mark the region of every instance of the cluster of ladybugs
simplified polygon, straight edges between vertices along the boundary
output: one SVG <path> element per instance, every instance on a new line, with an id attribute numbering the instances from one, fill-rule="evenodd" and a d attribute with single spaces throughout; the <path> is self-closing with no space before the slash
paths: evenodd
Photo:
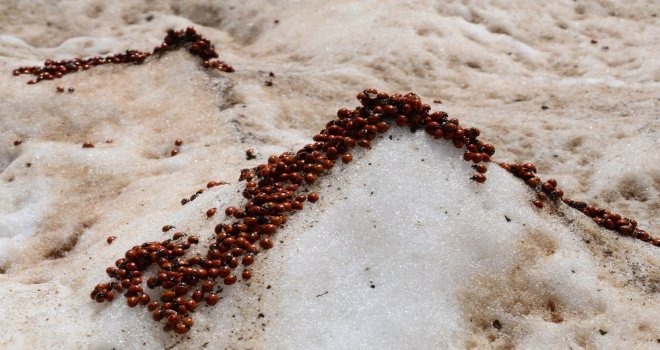
<path id="1" fill-rule="evenodd" d="M 535 190 L 537 198 L 532 203 L 539 208 L 544 208 L 544 202 L 549 200 L 556 201 L 561 199 L 564 203 L 590 217 L 599 225 L 607 229 L 619 232 L 620 234 L 633 237 L 649 243 L 655 246 L 660 246 L 660 238 L 655 238 L 648 232 L 637 227 L 637 220 L 627 218 L 616 213 L 589 205 L 585 202 L 573 200 L 569 198 L 565 198 L 562 190 L 557 187 L 557 181 L 554 179 L 550 179 L 544 182 L 536 175 L 536 166 L 532 163 L 500 163 L 500 166 L 522 180 Z"/>
<path id="2" fill-rule="evenodd" d="M 464 128 L 459 124 L 459 120 L 455 118 L 449 118 L 445 112 L 439 112 L 429 113 L 431 107 L 427 104 L 423 104 L 418 96 L 412 93 L 403 96 L 396 94 L 390 98 L 388 94 L 383 92 L 379 93 L 374 89 L 367 89 L 356 96 L 367 111 L 376 117 L 387 119 L 394 119 L 398 127 L 409 126 L 413 132 L 421 128 L 436 139 L 443 138 L 451 142 L 457 148 L 466 148 L 462 159 L 476 163 L 472 166 L 477 172 L 471 179 L 479 183 L 483 183 L 487 180 L 485 175 L 487 168 L 485 164 L 478 164 L 490 162 L 491 158 L 495 152 L 495 147 L 491 144 L 486 144 L 479 140 L 480 130 L 472 127 Z M 385 122 L 381 122 L 385 132 L 389 126 Z M 341 109 L 339 116 L 343 113 Z"/>
<path id="3" fill-rule="evenodd" d="M 500 163 L 499 166 L 511 173 L 515 176 L 522 179 L 527 184 L 536 191 L 536 200 L 532 201 L 533 204 L 540 209 L 544 207 L 544 203 L 549 199 L 554 201 L 562 198 L 564 194 L 562 190 L 557 188 L 558 182 L 554 179 L 550 179 L 544 182 L 535 174 L 537 170 L 535 164 L 531 163 L 525 163 L 521 164 L 515 163 Z"/>
<path id="4" fill-rule="evenodd" d="M 242 208 L 229 207 L 224 210 L 225 215 L 234 219 L 232 223 L 220 223 L 215 228 L 215 235 L 205 256 L 183 257 L 191 245 L 199 242 L 199 237 L 191 236 L 184 240 L 184 233 L 174 233 L 173 239 L 160 242 L 148 242 L 127 251 L 124 258 L 117 260 L 115 266 L 107 268 L 107 274 L 115 281 L 97 285 L 89 296 L 98 302 L 112 301 L 117 293 L 123 292 L 129 306 L 146 305 L 155 321 L 166 320 L 165 330 L 173 330 L 182 335 L 194 324 L 190 315 L 202 301 L 211 306 L 217 304 L 222 288 L 217 284 L 228 285 L 236 283 L 238 278 L 237 268 L 242 265 L 241 280 L 246 281 L 253 277 L 249 267 L 259 252 L 273 247 L 272 235 L 286 222 L 290 214 L 303 209 L 305 201 L 313 203 L 319 200 L 319 194 L 307 191 L 306 186 L 314 184 L 320 176 L 326 175 L 339 159 L 345 164 L 352 161 L 350 150 L 356 147 L 370 148 L 372 140 L 389 129 L 388 120 L 396 120 L 397 125 L 410 127 L 413 131 L 422 128 L 435 137 L 451 140 L 455 147 L 466 147 L 466 160 L 474 162 L 477 173 L 473 178 L 476 182 L 485 182 L 485 165 L 477 163 L 488 162 L 495 148 L 478 140 L 479 129 L 459 127 L 459 121 L 442 112 L 429 114 L 430 106 L 423 104 L 416 94 L 391 95 L 369 88 L 356 96 L 363 106 L 353 110 L 339 109 L 338 118 L 327 123 L 326 128 L 313 137 L 315 143 L 307 145 L 294 154 L 288 152 L 268 158 L 268 162 L 251 169 L 242 169 L 240 179 L 247 182 L 243 194 L 247 201 Z M 143 287 L 143 273 L 154 264 L 158 264 L 158 272 L 146 280 L 147 289 L 161 288 L 157 299 L 152 299 Z M 217 208 L 210 208 L 205 214 L 210 218 L 217 214 Z M 173 228 L 168 225 L 162 229 L 166 232 Z M 210 182 L 208 188 L 221 183 Z"/>
<path id="5" fill-rule="evenodd" d="M 203 60 L 202 65 L 206 68 L 215 68 L 225 72 L 234 72 L 233 67 L 219 60 L 214 60 L 218 55 L 210 41 L 198 33 L 192 26 L 184 30 L 168 30 L 165 38 L 162 44 L 154 48 L 153 52 L 149 52 L 136 50 L 128 50 L 123 53 L 119 53 L 103 57 L 99 56 L 88 58 L 78 58 L 58 61 L 48 60 L 44 61 L 44 66 L 30 66 L 17 68 L 12 72 L 15 76 L 26 74 L 30 74 L 36 77 L 32 80 L 28 81 L 28 84 L 34 84 L 44 80 L 51 80 L 60 78 L 67 74 L 83 70 L 87 70 L 95 66 L 113 63 L 113 64 L 130 63 L 141 64 L 151 55 L 163 53 L 170 50 L 174 50 L 185 46 L 191 54 L 198 57 Z"/>
<path id="6" fill-rule="evenodd" d="M 637 222 L 636 220 L 623 217 L 619 214 L 610 212 L 610 211 L 589 205 L 583 202 L 574 200 L 568 198 L 564 198 L 564 203 L 590 217 L 599 225 L 608 229 L 616 231 L 624 235 L 639 239 L 645 242 L 649 242 L 655 246 L 660 247 L 660 238 L 654 238 L 651 234 L 644 230 L 637 227 Z"/>
<path id="7" fill-rule="evenodd" d="M 219 296 L 212 292 L 215 283 L 213 278 L 218 277 L 220 264 L 215 261 L 206 261 L 200 257 L 182 258 L 191 245 L 199 243 L 199 238 L 192 235 L 183 240 L 184 234 L 178 231 L 171 239 L 160 242 L 146 242 L 139 246 L 135 246 L 125 253 L 125 257 L 117 260 L 115 266 L 106 268 L 106 273 L 116 281 L 98 284 L 90 294 L 91 298 L 100 303 L 106 301 L 110 302 L 114 300 L 116 293 L 123 293 L 129 306 L 145 305 L 152 313 L 154 320 L 159 321 L 166 318 L 166 330 L 173 330 L 181 334 L 186 333 L 193 324 L 193 320 L 188 314 L 197 308 L 197 303 L 205 300 L 207 304 L 212 305 L 219 301 Z M 144 292 L 143 281 L 143 272 L 153 264 L 158 264 L 160 269 L 158 274 L 147 279 L 147 287 L 151 289 L 161 286 L 164 290 L 160 297 L 160 301 L 152 301 L 148 293 Z M 185 297 L 190 287 L 199 283 L 202 282 L 200 288 L 192 293 L 190 297 Z M 112 236 L 107 239 L 109 245 L 116 238 Z M 165 226 L 162 231 L 168 231 L 173 227 Z"/>

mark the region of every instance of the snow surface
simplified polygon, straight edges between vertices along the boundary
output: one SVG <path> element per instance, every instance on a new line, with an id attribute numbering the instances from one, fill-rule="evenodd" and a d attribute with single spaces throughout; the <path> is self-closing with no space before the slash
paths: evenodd
<path id="1" fill-rule="evenodd" d="M 88 298 L 90 289 L 105 278 L 104 270 L 134 244 L 163 238 L 162 225 L 171 224 L 207 236 L 220 218 L 205 219 L 207 208 L 240 204 L 239 170 L 265 162 L 269 155 L 302 148 L 339 108 L 355 106 L 354 94 L 369 86 L 391 92 L 415 92 L 434 107 L 482 130 L 483 139 L 497 146 L 497 161 L 536 162 L 542 178 L 556 178 L 567 194 L 637 219 L 643 229 L 660 233 L 659 72 L 660 4 L 652 1 L 553 2 L 497 1 L 402 2 L 398 1 L 323 2 L 167 1 L 4 1 L 0 5 L 0 198 L 0 324 L 6 330 L 0 348 L 202 348 L 462 348 L 657 348 L 660 337 L 660 252 L 649 245 L 605 231 L 571 209 L 534 209 L 528 188 L 493 165 L 483 187 L 469 181 L 472 172 L 450 145 L 429 140 L 425 135 L 394 131 L 393 135 L 316 185 L 322 199 L 289 221 L 274 248 L 255 262 L 253 281 L 228 288 L 220 305 L 195 312 L 195 326 L 184 339 L 163 332 L 143 309 L 129 309 L 121 300 L 99 306 Z M 206 71 L 184 51 L 149 60 L 140 66 L 106 66 L 53 81 L 27 86 L 28 77 L 11 77 L 11 70 L 52 58 L 101 55 L 133 48 L 148 50 L 161 41 L 166 29 L 193 25 L 215 44 L 223 60 L 237 68 L 233 74 Z M 184 207 L 178 203 L 212 180 L 232 183 L 212 189 Z M 168 155 L 177 138 L 185 141 L 176 157 Z M 245 160 L 245 149 L 254 148 L 258 159 Z M 56 93 L 56 86 L 76 88 L 74 93 Z M 119 237 L 111 246 L 104 241 L 110 234 Z M 89 140 L 96 148 L 80 147 Z"/>

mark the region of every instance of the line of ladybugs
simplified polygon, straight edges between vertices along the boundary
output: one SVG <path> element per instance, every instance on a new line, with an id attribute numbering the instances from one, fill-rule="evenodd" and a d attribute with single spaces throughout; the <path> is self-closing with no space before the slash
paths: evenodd
<path id="1" fill-rule="evenodd" d="M 210 41 L 201 35 L 191 26 L 184 30 L 168 30 L 163 42 L 151 52 L 135 50 L 128 50 L 122 53 L 106 56 L 98 56 L 87 58 L 78 58 L 58 61 L 46 60 L 43 66 L 32 66 L 20 67 L 12 71 L 14 75 L 30 74 L 36 77 L 27 84 L 34 84 L 44 80 L 51 80 L 60 78 L 67 74 L 92 68 L 92 67 L 107 64 L 118 64 L 127 63 L 142 64 L 150 55 L 158 54 L 184 47 L 193 55 L 200 58 L 205 68 L 215 68 L 225 72 L 234 72 L 233 67 L 219 60 L 213 60 L 219 56 Z"/>
<path id="2" fill-rule="evenodd" d="M 564 197 L 564 192 L 558 188 L 558 182 L 554 179 L 550 179 L 544 182 L 536 174 L 536 166 L 532 163 L 500 163 L 500 166 L 522 180 L 532 188 L 536 193 L 536 198 L 532 203 L 539 208 L 543 208 L 545 202 L 551 201 L 556 203 L 557 200 L 562 199 L 563 203 L 575 209 L 592 218 L 594 222 L 603 227 L 610 230 L 616 231 L 625 236 L 631 236 L 654 245 L 655 246 L 660 246 L 660 238 L 654 238 L 651 234 L 644 230 L 637 227 L 637 221 L 598 207 L 593 206 L 583 202 Z"/>

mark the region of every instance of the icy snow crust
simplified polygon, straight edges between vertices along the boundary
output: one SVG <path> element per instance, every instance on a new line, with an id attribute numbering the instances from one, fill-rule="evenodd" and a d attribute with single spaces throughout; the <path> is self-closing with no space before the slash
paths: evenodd
<path id="1" fill-rule="evenodd" d="M 91 288 L 105 278 L 104 269 L 135 244 L 167 238 L 159 229 L 167 223 L 208 238 L 226 206 L 240 204 L 242 184 L 236 182 L 240 169 L 266 162 L 268 155 L 300 149 L 342 107 L 355 107 L 354 94 L 365 88 L 404 93 L 414 91 L 436 110 L 443 110 L 482 131 L 484 141 L 496 145 L 496 161 L 535 162 L 542 178 L 556 178 L 568 196 L 616 210 L 655 234 L 660 232 L 659 72 L 660 4 L 647 1 L 574 2 L 484 1 L 403 2 L 399 1 L 323 2 L 167 1 L 5 1 L 0 2 L 0 199 L 0 325 L 5 331 L 0 348 L 203 348 L 442 348 L 657 348 L 660 337 L 660 262 L 657 248 L 602 230 L 573 210 L 531 207 L 532 193 L 518 181 L 492 165 L 482 187 L 467 180 L 473 172 L 450 145 L 429 140 L 425 135 L 393 130 L 393 140 L 383 139 L 370 152 L 354 154 L 354 164 L 339 167 L 314 188 L 323 198 L 290 219 L 272 250 L 257 259 L 251 284 L 238 283 L 222 293 L 224 298 L 215 308 L 199 307 L 191 333 L 182 339 L 162 331 L 144 309 L 129 309 L 122 298 L 101 306 L 88 299 Z M 222 59 L 236 68 L 235 74 L 209 72 L 184 51 L 150 59 L 140 66 L 107 66 L 31 86 L 10 74 L 14 68 L 54 59 L 108 54 L 134 48 L 148 51 L 161 41 L 166 29 L 193 25 L 216 45 Z M 232 183 L 212 189 L 184 207 L 178 203 L 212 180 Z M 185 141 L 176 158 L 168 155 L 179 137 Z M 255 148 L 257 159 L 246 161 L 246 148 Z M 205 211 L 218 206 L 216 218 L 205 219 Z M 56 86 L 76 88 L 74 93 L 56 93 Z M 111 246 L 105 242 L 110 235 L 118 236 Z M 90 140 L 96 148 L 80 148 Z"/>
<path id="2" fill-rule="evenodd" d="M 620 239 L 611 232 L 598 229 L 581 215 L 562 207 L 552 215 L 525 204 L 533 194 L 527 187 L 497 166 L 489 169 L 489 180 L 481 186 L 469 180 L 472 170 L 453 146 L 423 134 L 398 129 L 376 143 L 373 150 L 356 152 L 354 164 L 337 166 L 330 175 L 311 188 L 321 193 L 321 200 L 292 216 L 285 229 L 276 235 L 276 247 L 258 256 L 253 280 L 227 288 L 216 308 L 200 307 L 190 334 L 182 339 L 162 331 L 143 308 L 130 309 L 122 300 L 98 305 L 85 292 L 103 276 L 103 267 L 131 246 L 163 235 L 151 220 L 139 219 L 115 232 L 121 238 L 110 246 L 99 240 L 85 250 L 99 252 L 93 260 L 85 251 L 71 257 L 64 275 L 50 276 L 36 269 L 31 275 L 5 282 L 0 295 L 5 305 L 15 305 L 21 309 L 3 308 L 1 322 L 14 329 L 1 340 L 5 347 L 159 348 L 176 344 L 179 348 L 222 347 L 251 348 L 454 348 L 492 346 L 513 346 L 525 348 L 591 347 L 622 348 L 653 343 L 657 329 L 658 293 L 651 290 L 660 261 L 654 247 L 629 239 Z M 168 218 L 160 218 L 188 232 L 212 233 L 213 223 L 202 215 L 208 207 L 222 208 L 241 201 L 242 183 L 212 189 Z M 618 252 L 637 252 L 626 259 L 628 270 L 621 281 L 609 275 L 601 260 L 590 252 L 588 239 L 615 246 Z M 591 225 L 595 238 L 584 232 Z M 498 319 L 499 330 L 492 325 Z"/>

